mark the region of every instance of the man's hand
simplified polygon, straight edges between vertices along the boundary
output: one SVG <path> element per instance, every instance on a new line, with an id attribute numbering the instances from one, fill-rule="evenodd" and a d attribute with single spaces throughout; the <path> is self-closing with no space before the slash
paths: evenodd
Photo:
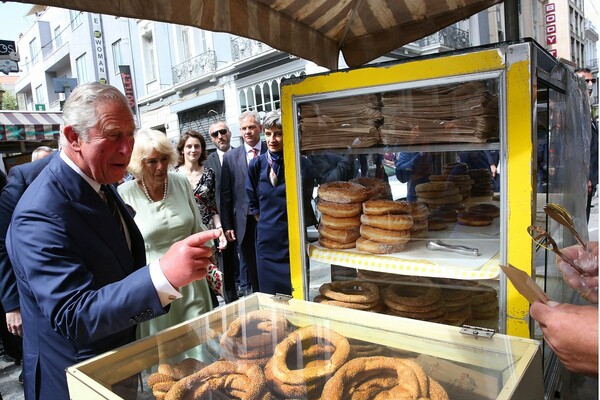
<path id="1" fill-rule="evenodd" d="M 17 336 L 22 336 L 22 322 L 20 308 L 18 308 L 13 310 L 6 313 L 7 328 L 10 333 Z"/>
<path id="2" fill-rule="evenodd" d="M 214 229 L 194 234 L 183 240 L 175 243 L 159 261 L 161 269 L 169 282 L 174 287 L 179 288 L 187 285 L 194 281 L 202 279 L 206 276 L 208 266 L 211 262 L 210 258 L 213 254 L 212 245 L 204 245 L 208 243 L 212 244 L 212 241 L 220 236 L 221 231 Z"/>
<path id="3" fill-rule="evenodd" d="M 537 301 L 530 307 L 530 316 L 539 323 L 546 341 L 568 370 L 577 373 L 593 376 L 597 376 L 598 372 L 598 309 L 593 306 L 586 306 L 566 304 L 560 304 L 553 302 L 546 304 Z"/>
<path id="4" fill-rule="evenodd" d="M 566 283 L 575 290 L 583 297 L 591 303 L 598 304 L 598 241 L 592 241 L 587 243 L 587 252 L 582 246 L 576 245 L 561 249 L 561 252 L 579 268 L 579 271 L 558 257 L 556 261 L 557 269 L 561 272 Z"/>
<path id="5" fill-rule="evenodd" d="M 225 230 L 225 235 L 228 241 L 228 242 L 232 242 L 236 240 L 235 230 L 228 230 L 226 232 Z"/>

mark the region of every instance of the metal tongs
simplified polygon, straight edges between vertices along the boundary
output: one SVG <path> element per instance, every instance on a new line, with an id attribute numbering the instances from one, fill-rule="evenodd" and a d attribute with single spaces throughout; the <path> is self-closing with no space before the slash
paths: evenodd
<path id="1" fill-rule="evenodd" d="M 553 203 L 548 203 L 544 208 L 544 212 L 551 218 L 560 224 L 566 227 L 573 235 L 577 241 L 580 246 L 587 250 L 587 243 L 585 243 L 575 228 L 573 218 L 565 208 L 557 204 Z"/>
<path id="2" fill-rule="evenodd" d="M 466 246 L 458 245 L 452 245 L 445 243 L 440 240 L 434 240 L 436 241 L 431 241 L 427 243 L 426 248 L 431 251 L 444 251 L 451 252 L 464 255 L 474 256 L 476 257 L 480 255 L 480 254 L 477 248 L 471 248 Z"/>
<path id="3" fill-rule="evenodd" d="M 585 273 L 581 268 L 575 265 L 574 261 L 562 253 L 559 249 L 557 244 L 550 234 L 541 228 L 534 225 L 532 225 L 527 228 L 528 233 L 534 242 L 540 246 L 555 253 L 557 255 L 565 262 L 569 264 L 573 268 L 581 274 Z"/>

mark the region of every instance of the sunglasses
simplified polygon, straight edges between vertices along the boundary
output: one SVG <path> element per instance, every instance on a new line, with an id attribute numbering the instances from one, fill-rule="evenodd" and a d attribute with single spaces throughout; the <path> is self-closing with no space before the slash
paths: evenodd
<path id="1" fill-rule="evenodd" d="M 585 79 L 586 84 L 587 83 L 591 83 L 590 82 L 594 84 L 596 83 L 596 78 L 591 78 L 593 79 Z"/>
<path id="2" fill-rule="evenodd" d="M 217 130 L 209 134 L 214 138 L 218 137 L 219 134 L 224 135 L 225 135 L 229 132 L 228 129 L 224 128 L 224 129 Z"/>

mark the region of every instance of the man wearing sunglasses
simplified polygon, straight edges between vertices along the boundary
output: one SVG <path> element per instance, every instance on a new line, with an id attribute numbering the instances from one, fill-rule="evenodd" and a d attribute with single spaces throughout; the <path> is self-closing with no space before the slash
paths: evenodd
<path id="1" fill-rule="evenodd" d="M 592 199 L 598 183 L 598 123 L 592 115 L 591 126 L 590 157 L 590 167 L 588 183 L 588 194 L 586 212 L 588 222 L 589 221 Z M 584 79 L 590 100 L 590 105 L 591 102 L 593 90 L 596 83 L 596 78 L 594 78 L 589 68 L 581 68 L 575 70 L 575 74 L 579 77 Z"/>
<path id="2" fill-rule="evenodd" d="M 205 163 L 206 168 L 212 168 L 215 172 L 215 180 L 216 202 L 219 213 L 221 216 L 221 176 L 223 160 L 224 155 L 232 149 L 230 144 L 231 138 L 231 133 L 226 123 L 221 120 L 212 124 L 209 128 L 209 133 L 212 141 L 216 147 L 216 151 L 210 154 Z M 229 303 L 238 299 L 236 282 L 239 280 L 239 262 L 237 254 L 236 246 L 226 246 L 228 247 L 218 253 L 219 260 L 218 264 L 223 274 L 223 296 L 226 303 Z"/>

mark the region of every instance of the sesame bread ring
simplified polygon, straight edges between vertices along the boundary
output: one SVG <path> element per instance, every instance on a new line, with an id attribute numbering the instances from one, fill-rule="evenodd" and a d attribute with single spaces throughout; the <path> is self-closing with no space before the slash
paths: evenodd
<path id="1" fill-rule="evenodd" d="M 321 218 L 321 224 L 334 229 L 352 229 L 359 228 L 361 221 L 359 216 L 350 217 L 346 218 L 339 218 L 333 217 L 322 213 Z"/>
<path id="2" fill-rule="evenodd" d="M 385 244 L 396 245 L 406 243 L 410 240 L 410 230 L 394 231 L 372 227 L 372 226 L 362 224 L 360 228 L 360 235 L 366 239 L 374 241 Z"/>
<path id="3" fill-rule="evenodd" d="M 407 215 L 372 215 L 362 214 L 360 218 L 360 223 L 382 229 L 401 231 L 407 230 L 411 228 L 413 224 L 413 220 L 411 216 Z"/>
<path id="4" fill-rule="evenodd" d="M 362 398 L 416 399 L 429 398 L 429 381 L 422 368 L 412 361 L 396 358 L 379 356 L 361 357 L 350 360 L 343 366 L 338 371 L 326 384 L 323 389 L 321 399 L 336 400 L 348 399 L 360 394 Z M 393 387 L 370 384 L 369 381 L 375 379 L 379 380 L 391 374 L 395 376 Z M 369 392 L 363 392 L 365 386 L 369 388 Z"/>
<path id="5" fill-rule="evenodd" d="M 495 289 L 489 286 L 483 285 L 479 285 L 474 288 L 472 299 L 472 305 L 476 306 L 476 305 L 488 302 L 497 298 L 497 294 Z"/>
<path id="6" fill-rule="evenodd" d="M 356 303 L 346 302 L 328 299 L 326 296 L 318 295 L 313 299 L 315 303 L 319 303 L 341 307 L 360 310 L 367 311 L 372 311 L 377 309 L 381 304 L 379 300 L 374 302 L 368 303 Z"/>
<path id="7" fill-rule="evenodd" d="M 483 204 L 478 204 L 470 207 L 468 210 L 469 213 L 473 213 L 480 214 L 486 216 L 496 218 L 494 217 L 499 217 L 500 213 L 499 207 L 493 204 L 485 203 L 481 203 Z"/>
<path id="8" fill-rule="evenodd" d="M 174 364 L 163 363 L 158 365 L 158 373 L 164 376 L 168 376 L 177 381 L 198 371 L 208 365 L 193 358 L 187 358 L 182 361 L 178 363 Z"/>
<path id="9" fill-rule="evenodd" d="M 434 217 L 432 217 L 427 220 L 428 228 L 429 231 L 439 231 L 447 229 L 447 224 L 443 219 Z"/>
<path id="10" fill-rule="evenodd" d="M 453 195 L 436 198 L 426 198 L 419 196 L 417 197 L 418 202 L 422 202 L 427 204 L 430 205 L 444 205 L 456 203 L 460 202 L 462 200 L 462 196 L 459 194 L 455 194 Z"/>
<path id="11" fill-rule="evenodd" d="M 435 302 L 428 305 L 409 305 L 390 301 L 389 295 L 384 302 L 391 310 L 395 312 L 414 313 L 431 313 L 435 311 L 441 310 L 445 311 L 445 300 L 441 297 Z M 432 318 L 438 316 L 442 314 L 428 315 L 423 317 L 430 317 Z"/>
<path id="12" fill-rule="evenodd" d="M 428 282 L 433 286 L 422 286 L 398 284 L 394 284 L 389 286 L 383 291 L 382 296 L 386 304 L 393 303 L 402 304 L 412 306 L 425 306 L 433 304 L 439 300 L 441 296 L 441 291 L 439 287 L 433 285 L 431 281 Z M 418 281 L 421 285 L 425 285 L 428 280 L 424 278 Z"/>
<path id="13" fill-rule="evenodd" d="M 384 181 L 378 178 L 362 177 L 358 178 L 352 179 L 349 181 L 353 183 L 358 183 L 366 188 L 368 192 L 367 199 L 384 199 L 386 196 L 387 189 Z"/>
<path id="14" fill-rule="evenodd" d="M 406 244 L 398 244 L 394 245 L 381 243 L 361 237 L 357 240 L 356 245 L 357 250 L 373 254 L 390 254 L 399 252 L 403 250 Z"/>
<path id="15" fill-rule="evenodd" d="M 203 369 L 177 382 L 169 391 L 165 397 L 165 400 L 181 400 L 191 398 L 197 399 L 206 398 L 212 393 L 215 398 L 241 398 L 251 400 L 258 400 L 262 398 L 262 392 L 264 391 L 266 382 L 264 374 L 261 368 L 255 364 L 237 364 L 227 361 L 216 361 Z"/>
<path id="16" fill-rule="evenodd" d="M 271 358 L 264 368 L 264 371 L 267 382 L 267 387 L 271 388 L 275 393 L 286 399 L 291 398 L 291 399 L 306 398 L 312 399 L 313 398 L 319 398 L 320 392 L 324 384 L 317 380 L 315 383 L 294 385 L 284 383 L 273 376 L 273 358 Z M 304 365 L 308 365 L 312 362 L 307 360 Z M 271 399 L 278 399 L 281 397 L 271 397 Z M 302 353 L 304 360 L 306 351 Z M 296 362 L 297 365 L 301 363 Z M 315 346 L 311 346 L 311 349 Z"/>
<path id="17" fill-rule="evenodd" d="M 422 192 L 443 191 L 447 191 L 456 187 L 454 183 L 450 182 L 441 181 L 437 182 L 429 182 L 423 183 L 416 185 L 415 190 L 418 194 Z"/>
<path id="18" fill-rule="evenodd" d="M 418 232 L 423 231 L 428 229 L 428 221 L 429 220 L 426 219 L 422 220 L 413 220 L 413 224 L 410 230 L 412 236 L 413 232 Z"/>
<path id="19" fill-rule="evenodd" d="M 347 361 L 350 351 L 350 345 L 346 338 L 334 331 L 322 326 L 313 325 L 309 325 L 293 332 L 275 347 L 272 368 L 274 377 L 283 383 L 294 385 L 298 385 L 308 383 L 332 375 Z M 307 366 L 301 369 L 290 369 L 287 362 L 288 358 L 288 353 L 297 351 L 307 343 L 316 343 L 329 344 L 335 346 L 335 351 L 331 355 L 329 359 L 319 365 L 313 366 Z"/>
<path id="20" fill-rule="evenodd" d="M 336 229 L 320 224 L 318 230 L 320 236 L 334 241 L 341 244 L 355 243 L 360 236 L 359 228 L 349 229 Z"/>
<path id="21" fill-rule="evenodd" d="M 462 225 L 476 227 L 487 226 L 491 225 L 493 221 L 493 217 L 488 217 L 480 214 L 465 212 L 457 214 L 457 222 Z"/>
<path id="22" fill-rule="evenodd" d="M 421 198 L 430 199 L 443 198 L 454 195 L 459 194 L 459 191 L 460 192 L 458 187 L 453 187 L 455 188 L 450 188 L 446 190 L 440 191 L 425 191 L 417 192 L 418 197 Z"/>
<path id="23" fill-rule="evenodd" d="M 320 198 L 317 204 L 317 209 L 322 213 L 334 217 L 341 218 L 345 218 L 357 216 L 361 213 L 362 209 L 362 203 L 349 203 L 345 204 L 329 202 Z"/>
<path id="24" fill-rule="evenodd" d="M 328 201 L 335 203 L 340 203 L 344 204 L 351 203 L 361 203 L 367 199 L 369 192 L 363 185 L 357 183 L 351 182 L 338 181 L 338 182 L 325 183 L 319 186 L 317 192 L 319 198 Z"/>
<path id="25" fill-rule="evenodd" d="M 444 170 L 444 174 L 451 175 L 464 174 L 468 173 L 469 168 L 467 164 L 460 162 L 453 162 L 455 163 L 451 163 L 444 165 L 443 170 Z"/>
<path id="26" fill-rule="evenodd" d="M 430 217 L 439 219 L 447 223 L 456 222 L 457 220 L 458 211 L 453 207 L 441 206 L 431 211 Z"/>
<path id="27" fill-rule="evenodd" d="M 325 237 L 319 237 L 318 241 L 321 246 L 328 249 L 338 250 L 341 249 L 350 249 L 355 247 L 355 242 L 345 243 L 340 243 Z"/>
<path id="28" fill-rule="evenodd" d="M 429 214 L 429 210 L 426 204 L 422 203 L 410 203 L 411 205 L 411 209 L 410 214 L 413 218 L 413 222 L 415 220 L 423 220 L 428 218 Z"/>
<path id="29" fill-rule="evenodd" d="M 331 299 L 345 302 L 358 303 L 371 303 L 379 300 L 379 289 L 376 284 L 357 280 L 351 280 L 347 281 L 336 281 L 324 284 L 319 288 L 319 292 L 324 296 Z"/>
<path id="30" fill-rule="evenodd" d="M 403 201 L 381 200 L 369 200 L 362 203 L 363 213 L 371 215 L 401 214 L 407 214 L 411 212 L 411 204 L 407 202 Z"/>

